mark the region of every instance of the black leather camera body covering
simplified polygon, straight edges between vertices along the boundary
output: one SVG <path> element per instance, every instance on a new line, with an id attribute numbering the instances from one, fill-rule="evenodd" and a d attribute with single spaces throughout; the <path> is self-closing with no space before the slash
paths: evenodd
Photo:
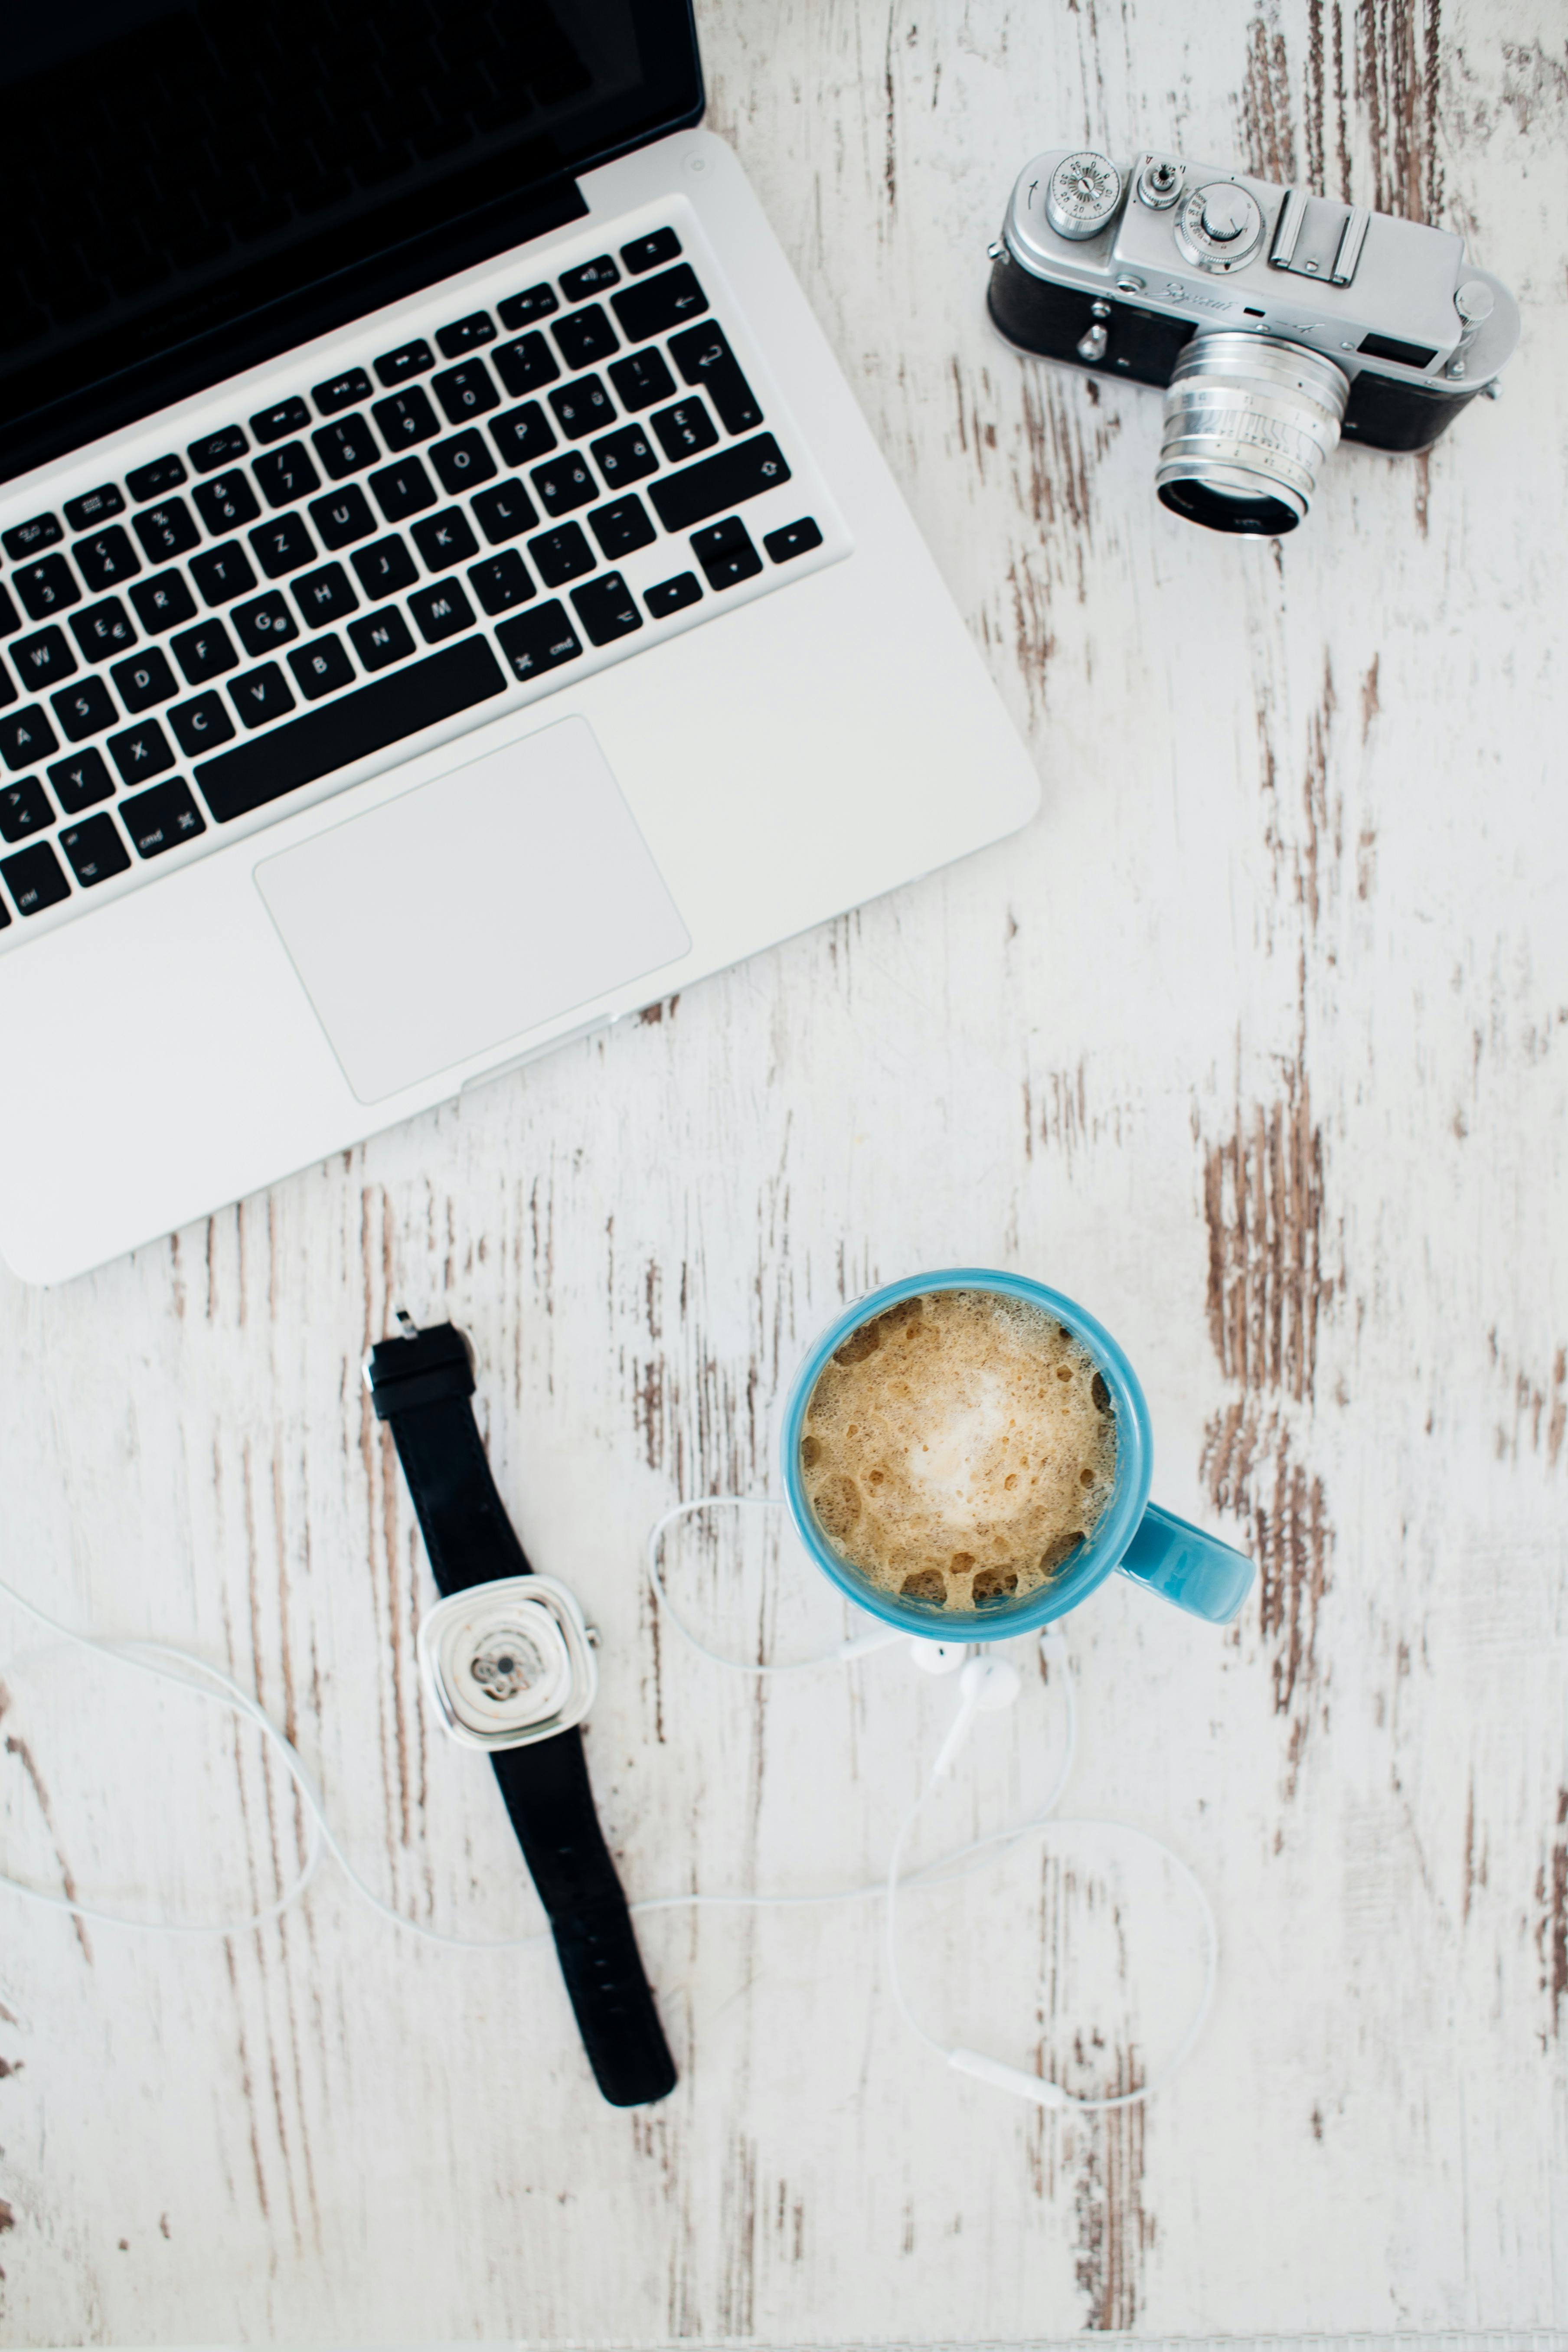
<path id="1" fill-rule="evenodd" d="M 1025 352 L 1070 365 L 1089 375 L 1126 378 L 1161 389 L 1168 385 L 1178 354 L 1199 330 L 1192 321 L 1159 315 L 1121 296 L 1099 297 L 1037 277 L 1015 262 L 1005 249 L 993 266 L 988 292 L 989 315 L 1005 340 Z M 1397 382 L 1363 368 L 1352 381 L 1341 432 L 1343 436 L 1369 448 L 1407 453 L 1430 447 L 1482 387 L 1448 388 Z M 1085 360 L 1077 347 L 1109 305 L 1107 348 L 1099 362 Z"/>

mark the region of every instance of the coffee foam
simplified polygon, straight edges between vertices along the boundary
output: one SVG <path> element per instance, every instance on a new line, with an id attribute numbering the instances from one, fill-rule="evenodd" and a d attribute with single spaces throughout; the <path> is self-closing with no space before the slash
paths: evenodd
<path id="1" fill-rule="evenodd" d="M 800 1456 L 804 1485 L 819 1528 L 838 1556 L 883 1591 L 962 1611 L 1022 1598 L 1043 1585 L 1097 1523 L 1115 1486 L 1117 1439 L 1110 1392 L 1091 1355 L 1044 1309 L 1010 1297 L 976 1290 L 933 1292 L 904 1300 L 850 1334 L 824 1367 L 806 1402 Z"/>

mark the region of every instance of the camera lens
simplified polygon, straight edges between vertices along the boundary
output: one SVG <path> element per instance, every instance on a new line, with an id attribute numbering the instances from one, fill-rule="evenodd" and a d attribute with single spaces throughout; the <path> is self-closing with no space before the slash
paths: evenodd
<path id="1" fill-rule="evenodd" d="M 1342 370 L 1319 353 L 1279 338 L 1223 330 L 1200 331 L 1183 348 L 1166 393 L 1157 488 L 1162 503 L 1189 520 L 1226 532 L 1276 536 L 1294 529 L 1306 516 L 1319 472 L 1337 444 L 1350 383 Z"/>

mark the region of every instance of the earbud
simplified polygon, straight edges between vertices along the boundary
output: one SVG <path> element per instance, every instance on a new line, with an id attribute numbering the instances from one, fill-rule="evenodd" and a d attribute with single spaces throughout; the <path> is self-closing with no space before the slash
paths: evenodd
<path id="1" fill-rule="evenodd" d="M 931 1777 L 933 1783 L 946 1775 L 968 1735 L 976 1714 L 1002 1712 L 1017 1700 L 1023 1683 L 1017 1668 L 1008 1660 L 972 1656 L 963 1664 L 960 1676 L 961 1704 L 936 1759 Z"/>
<path id="2" fill-rule="evenodd" d="M 959 1669 L 971 1655 L 971 1647 L 968 1643 L 947 1641 L 935 1641 L 916 1635 L 909 1643 L 910 1661 L 921 1671 L 932 1676 L 945 1675 Z"/>

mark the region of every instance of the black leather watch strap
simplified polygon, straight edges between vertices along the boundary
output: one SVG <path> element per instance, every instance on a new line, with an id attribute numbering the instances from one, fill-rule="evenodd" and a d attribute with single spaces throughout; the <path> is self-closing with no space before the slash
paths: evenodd
<path id="1" fill-rule="evenodd" d="M 580 1732 L 575 1727 L 528 1745 L 494 1751 L 490 1759 L 521 1850 L 551 1923 L 562 1970 L 589 2061 L 605 2098 L 617 2106 L 652 2103 L 668 2095 L 677 2078 L 640 1958 L 626 1901 L 596 1818 Z M 365 1371 L 374 1411 L 392 1431 L 438 1589 L 446 1595 L 492 1580 L 532 1572 L 496 1490 L 469 1402 L 475 1385 L 466 1341 L 455 1327 L 447 1325 L 380 1342 L 372 1352 Z"/>

